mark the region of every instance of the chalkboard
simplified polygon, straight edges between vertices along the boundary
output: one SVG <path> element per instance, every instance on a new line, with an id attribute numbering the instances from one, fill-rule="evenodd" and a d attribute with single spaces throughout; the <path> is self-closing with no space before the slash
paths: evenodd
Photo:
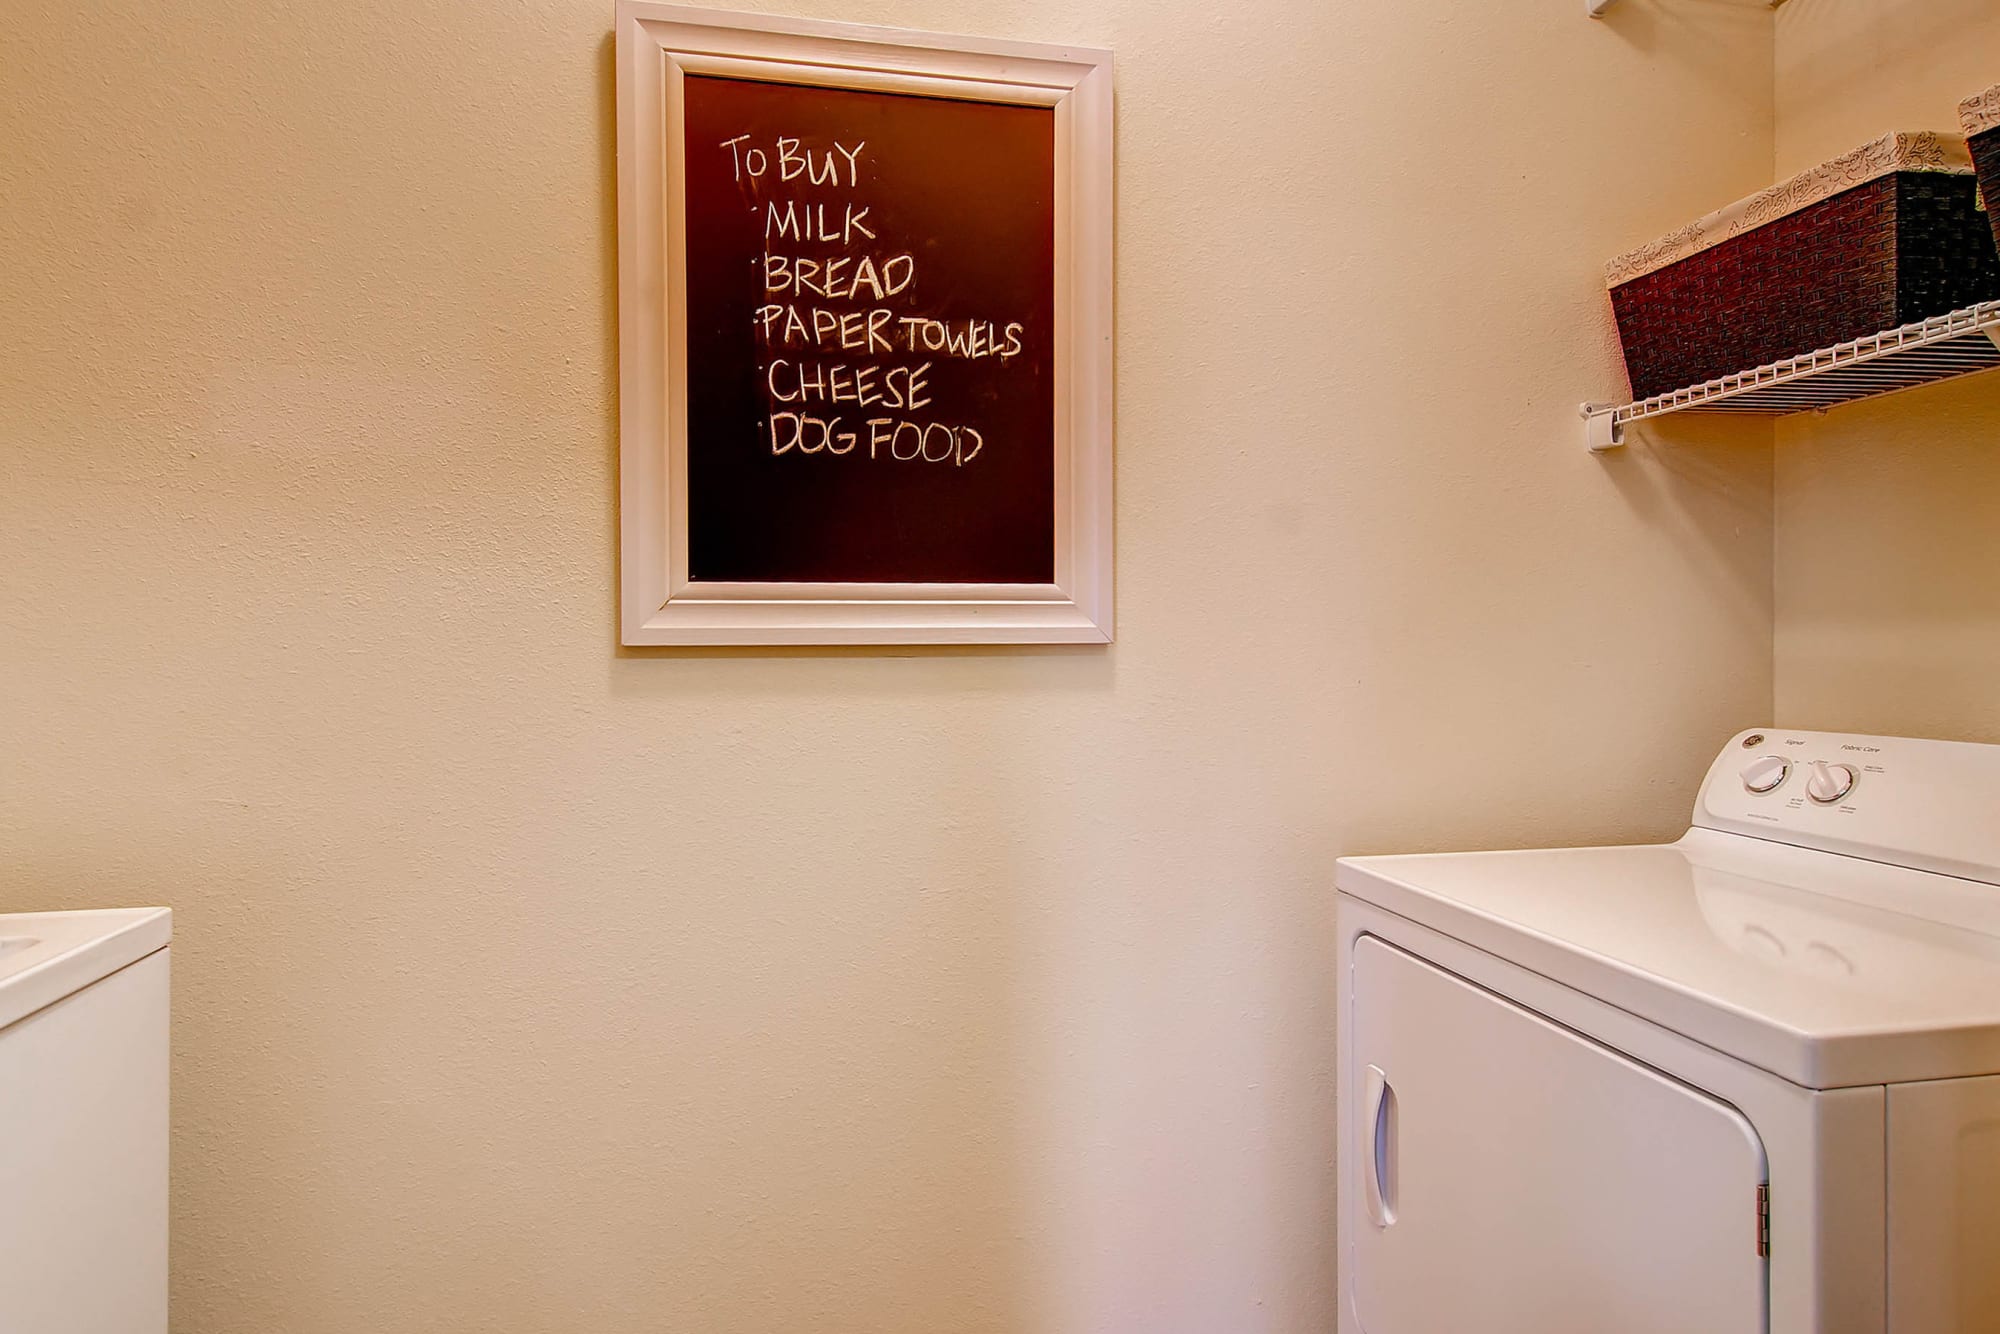
<path id="1" fill-rule="evenodd" d="M 690 74 L 684 80 L 687 570 L 692 582 L 1051 583 L 1056 537 L 1055 361 L 1055 116 L 1053 108 Z"/>
<path id="2" fill-rule="evenodd" d="M 1114 637 L 1113 55 L 1105 50 L 706 10 L 661 0 L 616 0 L 619 347 L 620 641 L 631 646 L 842 644 L 1102 644 Z"/>

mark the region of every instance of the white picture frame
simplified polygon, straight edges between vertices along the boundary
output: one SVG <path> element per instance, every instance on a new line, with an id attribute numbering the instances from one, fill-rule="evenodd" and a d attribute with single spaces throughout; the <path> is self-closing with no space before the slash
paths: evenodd
<path id="1" fill-rule="evenodd" d="M 1113 634 L 1113 330 L 1112 65 L 1109 51 L 944 36 L 882 27 L 785 19 L 630 0 L 618 0 L 616 26 L 620 385 L 621 638 L 625 645 L 1104 643 Z M 688 578 L 685 136 L 680 132 L 683 78 L 690 74 L 1050 107 L 1055 124 L 1054 580 L 1047 584 L 725 583 Z"/>

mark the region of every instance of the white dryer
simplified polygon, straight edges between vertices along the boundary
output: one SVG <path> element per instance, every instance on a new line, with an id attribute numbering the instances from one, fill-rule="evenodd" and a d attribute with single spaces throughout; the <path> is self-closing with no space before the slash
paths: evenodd
<path id="1" fill-rule="evenodd" d="M 1670 845 L 1349 858 L 1338 864 L 1341 1334 L 2000 1334 L 2000 746 L 1764 729 L 1732 738 L 1707 774 L 1688 834 Z"/>
<path id="2" fill-rule="evenodd" d="M 151 908 L 0 915 L 0 1332 L 7 1334 L 165 1334 L 168 1326 L 169 910 Z"/>

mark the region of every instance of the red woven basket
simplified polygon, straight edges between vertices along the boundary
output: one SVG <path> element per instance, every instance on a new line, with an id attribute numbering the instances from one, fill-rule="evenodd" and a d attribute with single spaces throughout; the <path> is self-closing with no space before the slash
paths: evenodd
<path id="1" fill-rule="evenodd" d="M 2000 245 L 2000 84 L 1960 104 L 1959 111 L 1971 156 L 1975 165 L 1983 205 L 1990 221 L 1997 245 Z"/>
<path id="2" fill-rule="evenodd" d="M 1632 395 L 1642 399 L 2000 297 L 2000 248 L 1976 202 L 1977 186 L 1964 144 L 1953 136 L 1896 133 L 1739 203 L 1606 265 Z"/>

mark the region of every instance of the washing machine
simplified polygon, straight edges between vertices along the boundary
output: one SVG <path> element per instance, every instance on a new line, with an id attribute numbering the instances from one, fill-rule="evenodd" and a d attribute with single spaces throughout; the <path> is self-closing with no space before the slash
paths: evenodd
<path id="1" fill-rule="evenodd" d="M 169 911 L 154 908 L 0 915 L 0 1330 L 8 1334 L 164 1334 L 167 1329 L 168 1219 Z"/>
<path id="2" fill-rule="evenodd" d="M 1687 835 L 1660 845 L 1349 858 L 1337 865 L 1340 1334 L 2000 1334 L 2000 746 L 1759 728 L 1729 739 L 1702 782 Z"/>

